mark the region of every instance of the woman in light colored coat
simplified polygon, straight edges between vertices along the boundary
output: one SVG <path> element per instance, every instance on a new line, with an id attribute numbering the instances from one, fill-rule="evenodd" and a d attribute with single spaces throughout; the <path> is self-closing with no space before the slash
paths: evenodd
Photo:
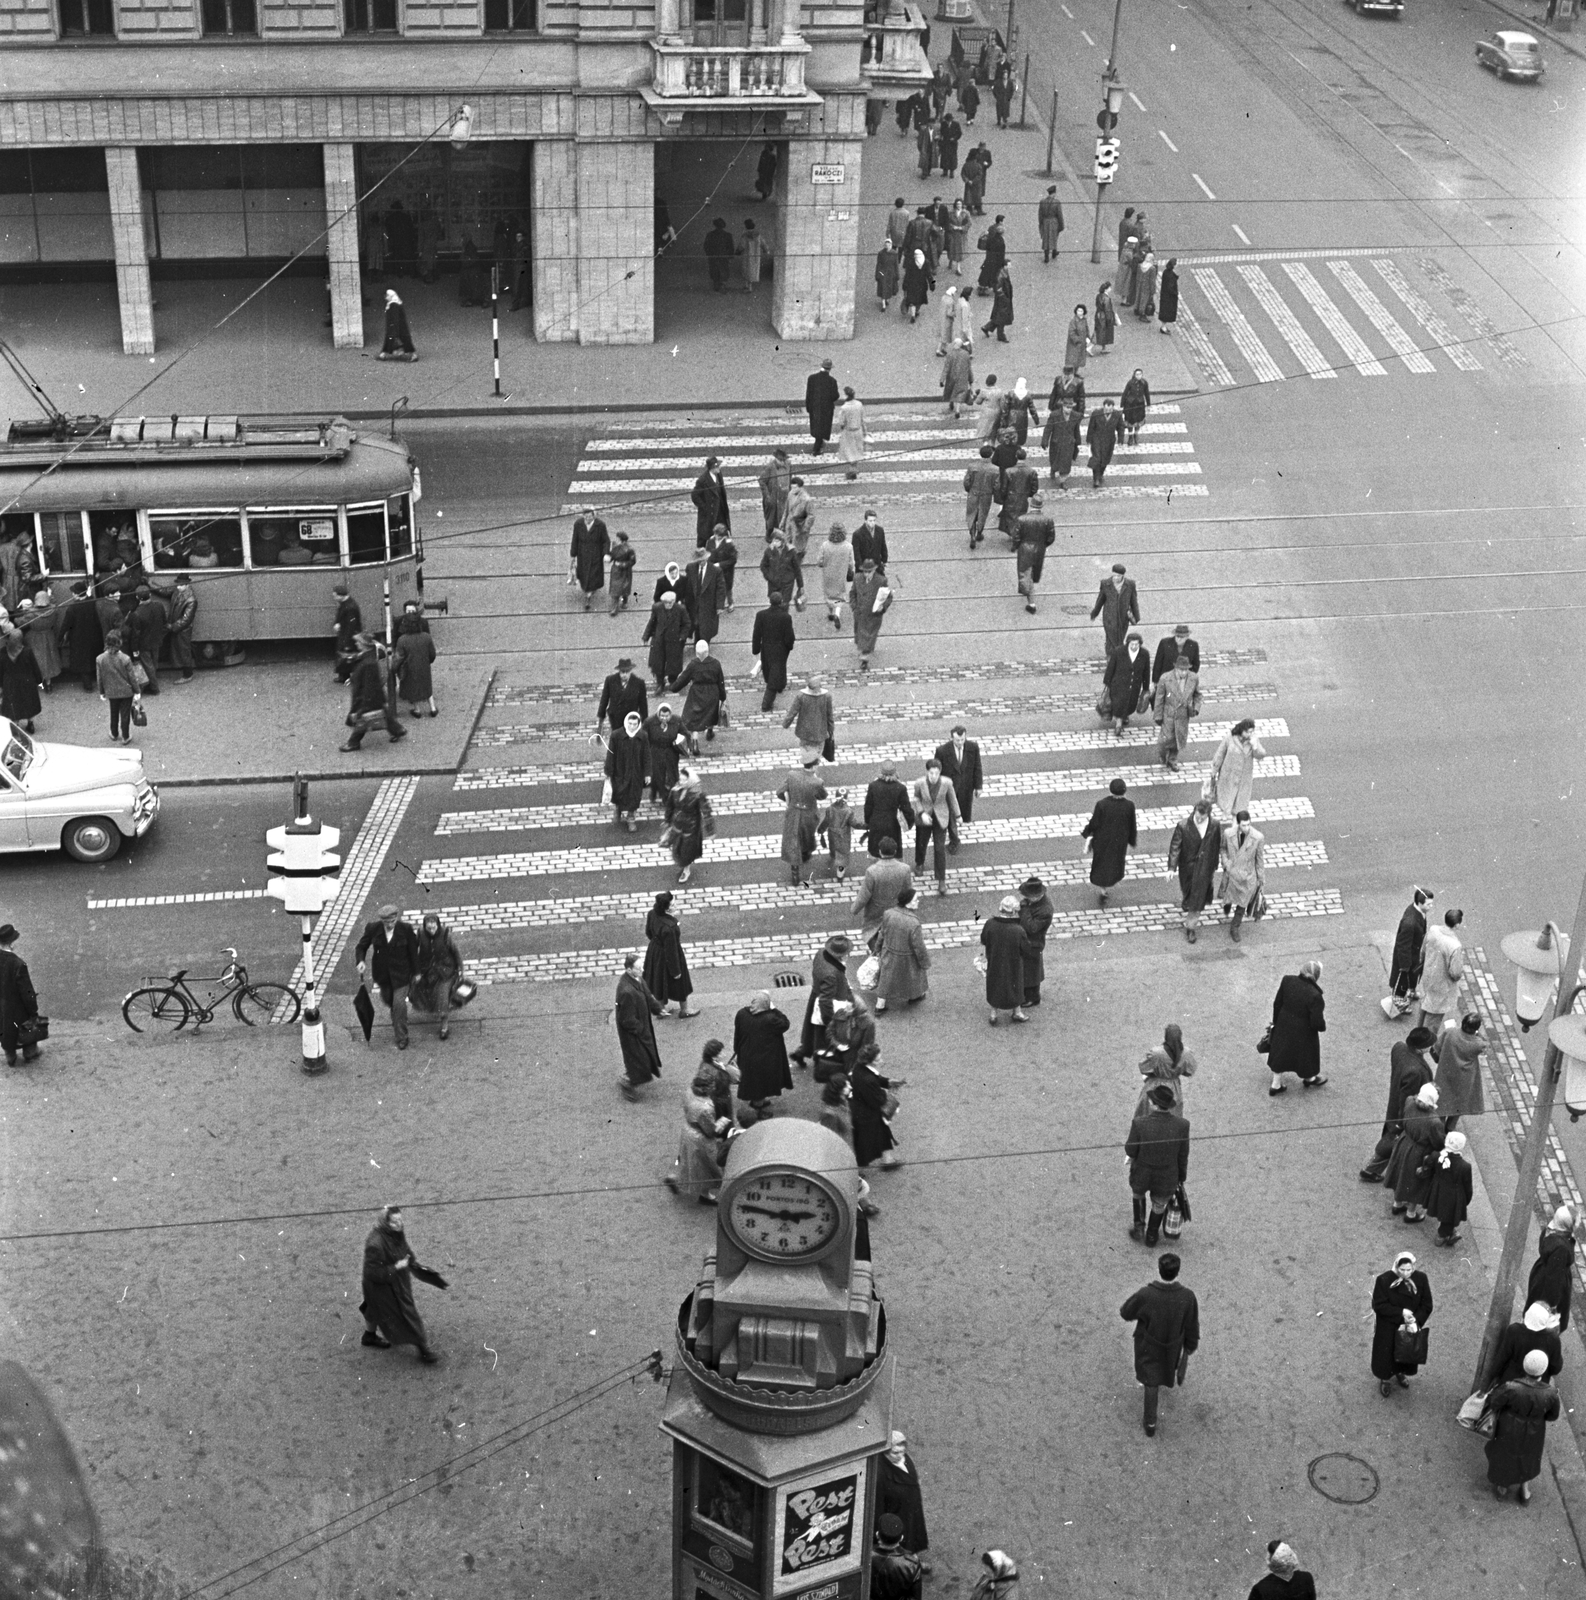
<path id="1" fill-rule="evenodd" d="M 929 954 L 924 941 L 921 921 L 912 908 L 915 892 L 912 887 L 900 892 L 898 904 L 885 910 L 881 919 L 876 1012 L 884 1012 L 889 1002 L 915 1002 L 923 999 L 928 991 Z"/>
<path id="2" fill-rule="evenodd" d="M 1193 1076 L 1197 1066 L 1196 1057 L 1184 1047 L 1181 1026 L 1173 1022 L 1165 1028 L 1162 1044 L 1149 1051 L 1138 1065 L 1143 1079 L 1140 1098 L 1134 1113 L 1136 1119 L 1145 1115 L 1151 1110 L 1150 1091 L 1160 1085 L 1170 1089 L 1174 1097 L 1172 1112 L 1182 1115 L 1184 1101 L 1181 1079 Z"/>
<path id="3" fill-rule="evenodd" d="M 1482 1020 L 1479 1013 L 1472 1011 L 1464 1016 L 1457 1027 L 1451 1021 L 1445 1028 L 1436 1048 L 1437 1067 L 1434 1082 L 1439 1091 L 1439 1108 L 1446 1120 L 1446 1128 L 1453 1129 L 1461 1115 L 1479 1115 L 1485 1111 L 1479 1059 L 1488 1046 L 1482 1032 Z"/>
<path id="4" fill-rule="evenodd" d="M 815 553 L 815 562 L 821 570 L 822 586 L 828 617 L 835 630 L 840 630 L 842 623 L 842 603 L 848 594 L 853 575 L 853 550 L 841 523 L 833 523 L 825 539 Z"/>
<path id="5" fill-rule="evenodd" d="M 862 407 L 852 387 L 845 387 L 843 404 L 837 410 L 835 421 L 838 434 L 837 455 L 847 468 L 845 475 L 850 481 L 857 478 L 857 464 L 864 459 L 868 436 Z"/>
<path id="6" fill-rule="evenodd" d="M 1248 811 L 1251 802 L 1255 761 L 1267 754 L 1254 736 L 1255 721 L 1246 717 L 1234 724 L 1213 757 L 1203 791 L 1203 797 L 1213 801 L 1225 816 L 1234 817 L 1241 811 Z"/>
<path id="7" fill-rule="evenodd" d="M 1083 304 L 1075 305 L 1073 315 L 1067 329 L 1063 367 L 1077 373 L 1082 372 L 1089 351 L 1090 335 L 1087 307 Z"/>
<path id="8" fill-rule="evenodd" d="M 1235 827 L 1223 831 L 1221 859 L 1222 873 L 1218 894 L 1225 912 L 1232 908 L 1231 938 L 1237 943 L 1240 938 L 1239 928 L 1246 911 L 1259 912 L 1259 896 L 1264 886 L 1264 836 L 1250 825 L 1248 810 L 1237 812 Z"/>

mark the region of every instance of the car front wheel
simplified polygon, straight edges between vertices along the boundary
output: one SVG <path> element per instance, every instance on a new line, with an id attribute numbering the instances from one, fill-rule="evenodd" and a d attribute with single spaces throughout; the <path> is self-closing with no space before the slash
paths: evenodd
<path id="1" fill-rule="evenodd" d="M 71 821 L 63 831 L 62 846 L 67 853 L 80 862 L 99 863 L 112 859 L 121 848 L 122 836 L 114 822 L 105 817 L 90 817 Z"/>

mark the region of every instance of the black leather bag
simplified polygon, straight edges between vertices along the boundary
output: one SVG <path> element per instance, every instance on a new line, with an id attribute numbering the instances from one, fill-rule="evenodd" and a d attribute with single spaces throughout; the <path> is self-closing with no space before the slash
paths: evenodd
<path id="1" fill-rule="evenodd" d="M 17 1033 L 19 1043 L 25 1046 L 35 1045 L 49 1037 L 49 1019 L 46 1015 L 38 1014 L 33 1017 L 24 1019 L 18 1024 Z"/>

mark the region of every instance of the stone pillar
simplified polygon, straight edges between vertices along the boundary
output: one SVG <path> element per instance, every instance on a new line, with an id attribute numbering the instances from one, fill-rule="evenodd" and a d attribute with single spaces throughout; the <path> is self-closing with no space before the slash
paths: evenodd
<path id="1" fill-rule="evenodd" d="M 676 41 L 680 38 L 680 0 L 656 0 L 656 26 L 658 38 L 663 42 Z"/>
<path id="2" fill-rule="evenodd" d="M 105 153 L 124 354 L 152 355 L 156 349 L 152 317 L 153 305 L 137 149 L 130 147 L 106 147 Z"/>
<path id="3" fill-rule="evenodd" d="M 778 7 L 780 11 L 780 40 L 784 43 L 792 43 L 801 41 L 801 7 L 800 0 L 779 0 Z"/>
<path id="4" fill-rule="evenodd" d="M 357 201 L 355 149 L 351 143 L 328 143 L 323 146 L 324 186 L 327 226 L 327 250 L 333 343 L 337 349 L 363 349 L 364 335 Z"/>
<path id="5" fill-rule="evenodd" d="M 569 140 L 537 140 L 532 149 L 532 204 L 531 233 L 535 338 L 542 342 L 573 342 L 579 338 L 578 303 L 579 259 L 578 167 L 575 144 Z"/>
<path id="6" fill-rule="evenodd" d="M 856 258 L 860 209 L 861 139 L 791 140 L 777 174 L 772 323 L 776 332 L 786 340 L 851 339 L 854 331 Z M 815 185 L 810 178 L 813 164 L 843 166 L 843 183 Z"/>
<path id="7" fill-rule="evenodd" d="M 654 143 L 648 140 L 619 140 L 577 144 L 579 341 L 583 344 L 636 344 L 654 341 Z"/>

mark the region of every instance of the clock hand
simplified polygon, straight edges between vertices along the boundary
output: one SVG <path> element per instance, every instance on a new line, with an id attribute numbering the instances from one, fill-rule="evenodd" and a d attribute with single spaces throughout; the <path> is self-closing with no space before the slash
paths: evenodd
<path id="1" fill-rule="evenodd" d="M 746 1213 L 750 1212 L 777 1220 L 794 1222 L 812 1220 L 814 1213 L 796 1212 L 781 1210 L 775 1210 L 746 1204 L 739 1208 Z"/>

